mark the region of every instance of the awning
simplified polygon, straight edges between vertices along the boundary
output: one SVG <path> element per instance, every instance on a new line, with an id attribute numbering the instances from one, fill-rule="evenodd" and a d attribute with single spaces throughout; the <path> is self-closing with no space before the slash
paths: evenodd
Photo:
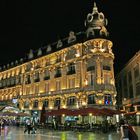
<path id="1" fill-rule="evenodd" d="M 5 111 L 7 112 L 0 112 L 0 116 L 17 116 L 17 113 L 13 112 Z"/>
<path id="2" fill-rule="evenodd" d="M 53 110 L 49 110 L 46 112 L 46 116 L 60 116 L 64 114 L 67 116 L 77 116 L 79 115 L 86 116 L 90 114 L 94 115 L 95 116 L 111 116 L 115 114 L 120 114 L 120 113 L 119 111 L 105 108 L 100 109 L 91 107 L 90 108 L 86 108 L 74 109 L 63 109 Z"/>
<path id="3" fill-rule="evenodd" d="M 130 112 L 123 114 L 126 116 L 136 115 L 137 111 L 133 111 L 135 112 Z"/>
<path id="4" fill-rule="evenodd" d="M 24 112 L 21 112 L 17 113 L 17 116 L 21 117 L 30 116 L 32 115 L 29 114 Z"/>

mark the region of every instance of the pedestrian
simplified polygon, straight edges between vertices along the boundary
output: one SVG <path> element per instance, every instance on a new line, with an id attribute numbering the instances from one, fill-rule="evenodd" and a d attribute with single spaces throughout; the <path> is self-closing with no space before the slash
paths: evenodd
<path id="1" fill-rule="evenodd" d="M 126 120 L 121 120 L 120 125 L 121 125 L 120 129 L 121 135 L 121 140 L 138 140 L 138 137 L 135 131 L 131 125 L 130 126 Z"/>
<path id="2" fill-rule="evenodd" d="M 121 118 L 120 123 L 120 132 L 121 136 L 120 140 L 130 140 L 129 137 L 129 133 L 128 126 L 123 118 L 122 120 Z"/>
<path id="3" fill-rule="evenodd" d="M 31 128 L 31 124 L 30 120 L 27 120 L 25 126 L 24 134 L 27 130 L 29 135 L 30 134 Z"/>
<path id="4" fill-rule="evenodd" d="M 34 124 L 33 126 L 32 124 L 31 129 L 32 130 L 31 134 L 36 134 L 36 130 L 37 130 Z"/>

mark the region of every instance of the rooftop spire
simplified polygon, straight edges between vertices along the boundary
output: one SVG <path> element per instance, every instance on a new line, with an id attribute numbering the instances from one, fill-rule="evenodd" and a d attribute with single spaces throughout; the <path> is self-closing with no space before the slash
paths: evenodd
<path id="1" fill-rule="evenodd" d="M 93 12 L 91 13 L 97 13 L 98 11 L 98 9 L 96 5 L 96 2 L 94 2 Z"/>
<path id="2" fill-rule="evenodd" d="M 87 32 L 86 30 L 87 34 L 87 37 L 91 36 L 98 37 L 96 36 L 100 37 L 103 36 L 107 37 L 108 35 L 108 33 L 106 29 L 107 23 L 107 19 L 105 18 L 103 13 L 98 11 L 98 9 L 95 2 L 94 3 L 93 10 L 91 14 L 90 12 L 87 16 L 87 18 L 85 22 L 85 26 L 87 27 Z"/>

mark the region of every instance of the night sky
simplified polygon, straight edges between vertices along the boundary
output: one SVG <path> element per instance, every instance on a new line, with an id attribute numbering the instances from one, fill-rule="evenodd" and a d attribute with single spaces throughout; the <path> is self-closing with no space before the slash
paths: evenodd
<path id="1" fill-rule="evenodd" d="M 5 0 L 0 2 L 0 50 L 0 66 L 7 64 L 24 57 L 28 53 L 30 49 L 36 50 L 41 47 L 42 47 L 44 43 L 51 43 L 56 42 L 59 38 L 61 39 L 67 37 L 70 31 L 78 32 L 87 30 L 84 26 L 84 22 L 88 13 L 91 13 L 92 11 L 94 0 L 25 0 L 9 1 Z M 108 20 L 108 24 L 107 28 L 110 34 L 110 38 L 113 42 L 113 51 L 115 55 L 114 65 L 115 67 L 115 73 L 118 73 L 132 56 L 140 49 L 139 41 L 140 39 L 140 16 L 138 0 L 96 0 L 97 7 L 99 12 L 103 12 L 105 16 Z"/>

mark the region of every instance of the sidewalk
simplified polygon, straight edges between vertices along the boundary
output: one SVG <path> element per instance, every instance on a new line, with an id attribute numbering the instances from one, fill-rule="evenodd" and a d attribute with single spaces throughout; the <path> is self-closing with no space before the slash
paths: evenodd
<path id="1" fill-rule="evenodd" d="M 29 134 L 25 133 L 24 135 L 24 128 L 16 127 L 9 127 L 9 131 L 8 135 L 4 135 L 0 136 L 0 140 L 47 140 L 45 139 L 50 140 L 119 140 L 120 138 L 119 134 L 117 132 L 105 133 L 105 134 L 101 132 L 96 133 L 94 132 L 81 132 L 65 131 L 56 131 L 44 129 L 38 129 L 36 134 Z M 135 127 L 136 131 L 140 138 L 140 127 Z"/>

